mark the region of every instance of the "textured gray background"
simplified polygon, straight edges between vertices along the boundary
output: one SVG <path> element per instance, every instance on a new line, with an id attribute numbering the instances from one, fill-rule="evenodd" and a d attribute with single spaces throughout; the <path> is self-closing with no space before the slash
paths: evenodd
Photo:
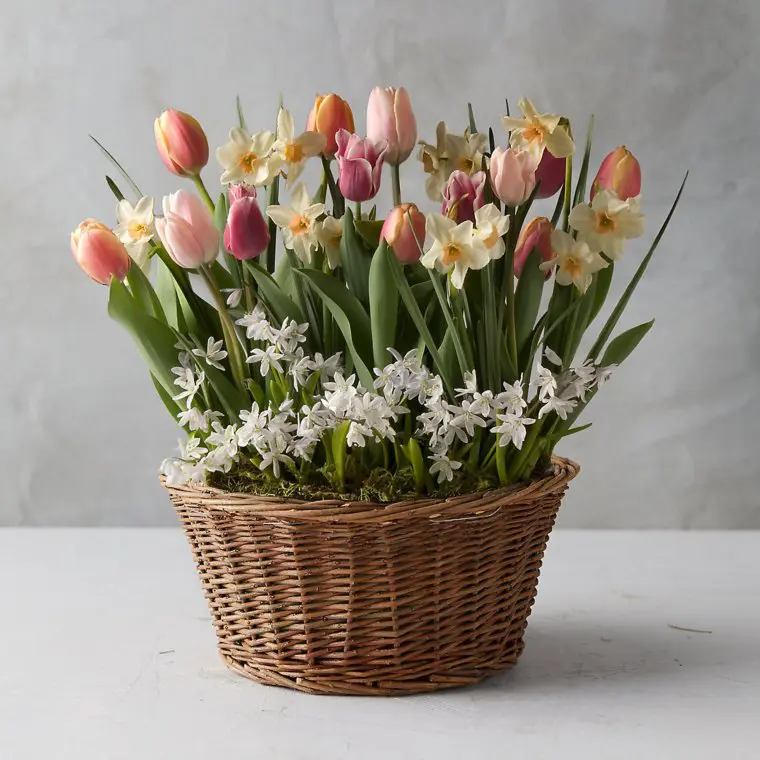
<path id="1" fill-rule="evenodd" d="M 158 401 L 128 338 L 105 314 L 106 290 L 87 281 L 68 253 L 68 233 L 86 215 L 112 220 L 113 202 L 101 178 L 110 168 L 86 138 L 90 131 L 106 143 L 156 199 L 177 186 L 153 152 L 152 119 L 169 105 L 191 112 L 203 122 L 213 146 L 222 142 L 234 118 L 234 96 L 241 93 L 250 127 L 271 126 L 279 90 L 299 121 L 304 121 L 315 93 L 333 90 L 350 99 L 361 130 L 367 94 L 374 84 L 404 84 L 409 88 L 422 135 L 431 140 L 439 117 L 463 129 L 467 99 L 473 102 L 479 122 L 497 127 L 504 96 L 528 95 L 543 109 L 569 114 L 582 136 L 589 111 L 598 116 L 593 165 L 623 140 L 639 156 L 644 172 L 644 206 L 652 236 L 688 167 L 693 171 L 680 210 L 627 316 L 624 327 L 657 316 L 656 328 L 590 408 L 591 429 L 560 447 L 584 466 L 563 508 L 563 526 L 760 528 L 760 498 L 756 492 L 760 365 L 758 211 L 760 108 L 760 4 L 755 0 L 562 0 L 503 2 L 291 0 L 287 3 L 228 0 L 213 10 L 208 0 L 131 0 L 127 2 L 35 0 L 3 6 L 0 135 L 3 250 L 0 280 L 0 421 L 0 524 L 170 525 L 173 513 L 156 480 L 156 465 L 173 449 L 178 432 Z M 646 238 L 629 247 L 616 275 L 618 292 L 645 250 Z M 212 159 L 206 182 L 216 186 L 217 168 Z M 417 169 L 405 168 L 408 187 Z"/>

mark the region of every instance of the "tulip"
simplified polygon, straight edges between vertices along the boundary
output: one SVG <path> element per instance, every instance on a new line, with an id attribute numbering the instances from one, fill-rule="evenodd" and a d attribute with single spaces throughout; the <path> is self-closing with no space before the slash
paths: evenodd
<path id="1" fill-rule="evenodd" d="M 224 241 L 225 247 L 237 260 L 244 260 L 256 258 L 267 248 L 270 238 L 268 227 L 257 201 L 254 194 L 239 197 L 232 202 L 224 232 Z M 234 195 L 230 190 L 230 197 Z"/>
<path id="2" fill-rule="evenodd" d="M 107 226 L 94 219 L 85 219 L 71 235 L 71 249 L 74 257 L 82 270 L 92 279 L 101 284 L 110 284 L 112 277 L 122 281 L 129 271 L 131 260 L 125 246 Z"/>
<path id="3" fill-rule="evenodd" d="M 493 151 L 490 162 L 490 172 L 491 184 L 494 194 L 507 205 L 516 206 L 524 202 L 530 196 L 535 186 L 538 160 L 534 153 L 527 150 L 519 150 L 511 147 L 507 149 L 497 148 Z"/>
<path id="4" fill-rule="evenodd" d="M 539 199 L 544 199 L 554 196 L 564 184 L 566 164 L 566 158 L 558 158 L 554 156 L 546 149 L 544 151 L 535 173 L 536 182 L 540 184 L 535 197 Z"/>
<path id="5" fill-rule="evenodd" d="M 183 189 L 163 198 L 164 218 L 156 218 L 155 223 L 158 234 L 168 254 L 176 263 L 185 268 L 194 268 L 214 260 L 218 254 L 219 244 L 219 237 L 209 210 L 198 197 Z"/>
<path id="6" fill-rule="evenodd" d="M 538 250 L 542 262 L 552 261 L 554 257 L 551 241 L 551 235 L 554 229 L 550 220 L 546 217 L 536 217 L 527 225 L 523 228 L 519 236 L 514 256 L 514 274 L 519 277 L 529 256 L 534 249 Z M 548 270 L 546 276 L 551 276 Z"/>
<path id="7" fill-rule="evenodd" d="M 314 106 L 308 117 L 306 130 L 319 132 L 326 138 L 326 145 L 324 151 L 325 155 L 334 155 L 338 149 L 337 145 L 336 134 L 339 130 L 344 129 L 351 133 L 355 131 L 353 114 L 347 102 L 335 94 L 318 95 Z"/>
<path id="8" fill-rule="evenodd" d="M 367 109 L 367 137 L 377 144 L 385 142 L 387 146 L 386 160 L 389 164 L 398 165 L 407 160 L 415 146 L 417 139 L 417 128 L 408 93 L 404 87 L 397 88 L 387 88 L 375 87 L 371 92 Z"/>
<path id="9" fill-rule="evenodd" d="M 421 256 L 420 246 L 424 244 L 426 229 L 426 219 L 424 214 L 412 203 L 398 205 L 391 210 L 381 229 L 381 239 L 384 239 L 393 250 L 398 260 L 406 265 L 416 262 Z"/>
<path id="10" fill-rule="evenodd" d="M 244 183 L 234 185 L 230 185 L 228 189 L 228 195 L 230 207 L 238 200 L 245 198 L 257 198 L 257 191 L 255 187 Z"/>
<path id="11" fill-rule="evenodd" d="M 168 169 L 177 176 L 190 177 L 197 176 L 209 160 L 209 148 L 206 136 L 198 121 L 188 114 L 174 109 L 167 109 L 154 121 L 154 131 L 157 149 L 162 160 Z"/>
<path id="12" fill-rule="evenodd" d="M 377 145 L 367 138 L 361 138 L 341 128 L 336 135 L 337 141 L 337 156 L 339 173 L 338 184 L 341 192 L 346 199 L 358 202 L 366 201 L 374 197 L 379 189 L 385 152 L 385 144 Z"/>
<path id="13" fill-rule="evenodd" d="M 485 201 L 484 193 L 486 178 L 485 172 L 480 172 L 470 175 L 460 170 L 455 170 L 449 177 L 443 191 L 442 214 L 458 222 L 470 221 L 475 223 L 475 211 L 483 206 Z"/>
<path id="14" fill-rule="evenodd" d="M 591 201 L 597 192 L 604 190 L 609 190 L 615 193 L 619 199 L 624 201 L 639 195 L 641 190 L 641 169 L 638 161 L 626 147 L 621 145 L 606 156 L 602 163 L 592 184 L 590 194 Z"/>

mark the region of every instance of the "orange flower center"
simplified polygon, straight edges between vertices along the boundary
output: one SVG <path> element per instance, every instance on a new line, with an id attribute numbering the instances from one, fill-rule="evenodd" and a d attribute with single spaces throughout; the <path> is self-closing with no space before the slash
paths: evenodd
<path id="1" fill-rule="evenodd" d="M 457 159 L 456 164 L 458 169 L 468 174 L 471 174 L 474 168 L 474 161 L 471 157 L 467 156 L 463 156 Z"/>
<path id="2" fill-rule="evenodd" d="M 596 214 L 595 225 L 595 229 L 598 234 L 614 234 L 617 229 L 617 221 L 604 212 L 599 212 Z"/>
<path id="3" fill-rule="evenodd" d="M 304 151 L 302 145 L 297 142 L 290 142 L 285 145 L 284 156 L 286 163 L 300 163 L 304 158 Z"/>
<path id="4" fill-rule="evenodd" d="M 483 241 L 486 248 L 491 249 L 495 245 L 499 238 L 498 232 L 496 226 L 492 225 L 490 234 Z"/>
<path id="5" fill-rule="evenodd" d="M 443 248 L 442 262 L 446 266 L 451 266 L 462 258 L 463 254 L 458 245 L 454 243 L 448 243 Z"/>
<path id="6" fill-rule="evenodd" d="M 523 137 L 529 144 L 535 141 L 543 143 L 544 141 L 544 130 L 538 125 L 533 123 L 523 130 Z"/>
<path id="7" fill-rule="evenodd" d="M 148 230 L 146 225 L 133 220 L 128 223 L 127 231 L 132 240 L 138 240 L 148 234 Z"/>
<path id="8" fill-rule="evenodd" d="M 309 220 L 303 216 L 294 216 L 289 224 L 289 228 L 294 235 L 299 236 L 306 234 L 309 230 Z"/>
<path id="9" fill-rule="evenodd" d="M 567 255 L 563 260 L 561 264 L 561 268 L 571 279 L 575 280 L 581 276 L 583 271 L 583 267 L 581 261 L 573 255 Z"/>
<path id="10" fill-rule="evenodd" d="M 250 151 L 241 156 L 238 163 L 245 173 L 249 174 L 253 172 L 259 160 L 259 156 L 255 153 Z"/>

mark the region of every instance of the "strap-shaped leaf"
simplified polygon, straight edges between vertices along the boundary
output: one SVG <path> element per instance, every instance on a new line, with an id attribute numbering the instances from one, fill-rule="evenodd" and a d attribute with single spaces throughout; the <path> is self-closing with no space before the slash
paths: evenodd
<path id="1" fill-rule="evenodd" d="M 628 357 L 651 328 L 654 323 L 654 319 L 650 321 L 629 329 L 619 335 L 610 342 L 603 356 L 601 364 L 604 366 L 613 365 L 619 365 Z"/>
<path id="2" fill-rule="evenodd" d="M 395 347 L 395 343 L 399 306 L 399 297 L 390 267 L 389 256 L 394 255 L 384 240 L 378 247 L 372 258 L 369 275 L 369 301 L 374 367 L 384 367 L 389 358 L 388 347 Z"/>
<path id="3" fill-rule="evenodd" d="M 341 257 L 341 263 L 348 288 L 362 304 L 368 305 L 369 289 L 368 283 L 371 255 L 365 246 L 361 238 L 355 229 L 353 215 L 350 209 L 346 209 L 343 219 L 343 232 L 340 245 Z"/>
<path id="4" fill-rule="evenodd" d="M 518 351 L 518 356 L 522 354 L 526 342 L 530 337 L 534 327 L 540 306 L 545 280 L 545 273 L 540 270 L 541 257 L 539 252 L 535 247 L 529 255 L 524 265 L 516 287 L 515 302 L 516 335 Z"/>
<path id="5" fill-rule="evenodd" d="M 259 295 L 268 307 L 277 323 L 281 324 L 286 318 L 294 320 L 301 325 L 306 321 L 304 314 L 296 303 L 284 293 L 271 275 L 256 262 L 248 261 L 243 262 L 255 280 L 259 290 Z"/>

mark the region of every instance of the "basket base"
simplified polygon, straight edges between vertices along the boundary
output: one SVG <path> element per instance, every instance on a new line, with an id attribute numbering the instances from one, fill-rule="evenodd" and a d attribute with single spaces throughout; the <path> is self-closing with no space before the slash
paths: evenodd
<path id="1" fill-rule="evenodd" d="M 347 679 L 346 674 L 317 676 L 312 668 L 310 677 L 303 677 L 294 672 L 292 676 L 284 675 L 282 665 L 278 663 L 277 670 L 264 667 L 256 667 L 220 651 L 221 658 L 227 667 L 236 673 L 261 684 L 286 688 L 310 694 L 356 696 L 406 696 L 464 687 L 478 683 L 489 677 L 513 668 L 524 648 L 523 639 L 515 642 L 512 652 L 489 667 L 465 668 L 453 668 L 427 674 L 423 677 L 387 680 L 377 673 L 373 677 L 363 676 L 359 673 Z"/>

